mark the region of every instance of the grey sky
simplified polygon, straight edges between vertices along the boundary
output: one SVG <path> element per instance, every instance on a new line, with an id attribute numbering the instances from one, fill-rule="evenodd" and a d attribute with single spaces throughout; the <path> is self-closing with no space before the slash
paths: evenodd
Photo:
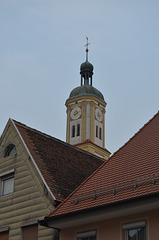
<path id="1" fill-rule="evenodd" d="M 71 0 L 65 1 L 43 0 L 0 0 L 0 100 L 1 104 L 0 123 L 0 135 L 10 117 L 25 124 L 65 141 L 66 129 L 66 113 L 65 102 L 73 88 L 80 85 L 80 76 L 79 72 L 80 64 L 85 61 L 85 51 L 86 35 L 89 39 L 89 61 L 94 65 L 93 86 L 99 89 L 103 94 L 107 103 L 106 122 L 106 148 L 112 152 L 119 148 L 143 126 L 158 110 L 159 94 L 159 27 L 159 0 L 91 0 L 79 1 Z"/>

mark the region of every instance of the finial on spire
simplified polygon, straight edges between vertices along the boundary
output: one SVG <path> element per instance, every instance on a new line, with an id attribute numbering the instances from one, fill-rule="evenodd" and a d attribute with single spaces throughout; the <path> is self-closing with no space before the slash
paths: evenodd
<path id="1" fill-rule="evenodd" d="M 86 45 L 84 45 L 86 48 L 86 61 L 88 61 L 88 53 L 89 49 L 88 51 L 88 45 L 91 43 L 88 43 L 88 37 L 86 37 L 87 42 Z"/>

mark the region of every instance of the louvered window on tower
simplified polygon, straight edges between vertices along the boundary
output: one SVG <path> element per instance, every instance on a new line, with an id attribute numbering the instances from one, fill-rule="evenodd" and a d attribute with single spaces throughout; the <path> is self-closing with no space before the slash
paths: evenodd
<path id="1" fill-rule="evenodd" d="M 72 138 L 75 137 L 75 125 L 73 125 L 72 128 Z"/>
<path id="2" fill-rule="evenodd" d="M 98 126 L 96 126 L 96 136 L 98 139 Z"/>
<path id="3" fill-rule="evenodd" d="M 77 136 L 80 136 L 80 124 L 77 124 Z"/>
<path id="4" fill-rule="evenodd" d="M 102 139 L 102 130 L 103 129 L 99 128 L 99 139 Z"/>

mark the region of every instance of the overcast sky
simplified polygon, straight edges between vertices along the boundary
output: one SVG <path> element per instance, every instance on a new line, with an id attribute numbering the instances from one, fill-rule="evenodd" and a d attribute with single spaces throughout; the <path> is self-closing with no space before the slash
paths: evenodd
<path id="1" fill-rule="evenodd" d="M 159 0 L 83 0 L 79 1 L 73 0 L 29 0 L 25 1 L 19 0 L 0 0 L 0 101 L 1 105 L 0 116 L 0 135 L 10 117 L 14 119 L 48 134 L 65 141 L 66 137 L 66 111 L 65 102 L 72 89 L 80 85 L 80 64 L 85 61 L 85 51 L 86 35 L 89 39 L 89 61 L 94 65 L 93 86 L 100 90 L 103 94 L 107 103 L 106 122 L 106 147 L 109 151 L 114 152 L 133 136 L 158 110 L 159 96 Z"/>

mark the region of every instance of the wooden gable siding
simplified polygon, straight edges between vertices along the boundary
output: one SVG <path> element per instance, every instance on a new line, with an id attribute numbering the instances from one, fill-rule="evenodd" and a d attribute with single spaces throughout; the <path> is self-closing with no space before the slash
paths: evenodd
<path id="1" fill-rule="evenodd" d="M 9 121 L 5 130 L 1 138 L 0 155 L 0 175 L 6 172 L 14 169 L 14 192 L 7 196 L 0 197 L 0 228 L 9 227 L 9 240 L 16 240 L 21 239 L 21 234 L 22 226 L 29 224 L 34 223 L 41 219 L 48 214 L 53 208 L 53 203 L 51 197 L 45 188 L 40 177 L 37 172 L 33 163 L 24 147 L 16 130 L 10 121 Z M 45 228 L 38 225 L 38 240 L 52 240 L 52 229 Z M 6 146 L 12 142 L 16 147 L 17 153 L 16 155 L 3 158 L 2 154 Z"/>

